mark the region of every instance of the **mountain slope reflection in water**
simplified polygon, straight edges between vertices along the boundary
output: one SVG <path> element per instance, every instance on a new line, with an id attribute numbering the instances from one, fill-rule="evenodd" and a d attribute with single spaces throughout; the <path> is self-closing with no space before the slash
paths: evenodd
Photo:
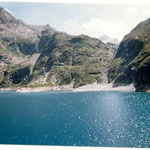
<path id="1" fill-rule="evenodd" d="M 150 147 L 150 94 L 148 93 L 140 93 L 116 92 L 110 91 L 108 92 L 51 92 L 29 93 L 3 92 L 0 93 L 0 144 L 7 144 L 42 145 L 66 145 L 71 146 L 75 145 L 80 146 L 92 146 L 115 147 Z"/>

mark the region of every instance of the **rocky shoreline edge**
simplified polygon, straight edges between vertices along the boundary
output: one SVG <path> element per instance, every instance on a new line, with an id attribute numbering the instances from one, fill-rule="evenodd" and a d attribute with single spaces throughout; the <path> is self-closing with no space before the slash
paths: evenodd
<path id="1" fill-rule="evenodd" d="M 21 87 L 15 88 L 0 88 L 1 93 L 2 92 L 7 91 L 24 92 L 34 92 L 51 91 L 71 91 L 76 92 L 93 91 L 119 91 L 130 92 L 134 92 L 135 90 L 134 86 L 133 85 L 133 84 L 126 86 L 115 87 L 115 88 L 111 85 L 113 84 L 101 84 L 94 83 L 86 85 L 76 88 L 73 88 L 73 85 L 56 86 L 52 86 L 48 87 L 50 86 L 41 87 L 25 88 Z"/>

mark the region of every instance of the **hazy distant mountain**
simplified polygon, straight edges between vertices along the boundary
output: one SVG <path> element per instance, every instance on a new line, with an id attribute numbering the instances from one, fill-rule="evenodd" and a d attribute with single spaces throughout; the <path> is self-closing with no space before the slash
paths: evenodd
<path id="1" fill-rule="evenodd" d="M 106 35 L 104 35 L 99 38 L 102 42 L 106 43 L 110 42 L 109 43 L 119 44 L 120 42 L 118 39 L 110 37 Z"/>

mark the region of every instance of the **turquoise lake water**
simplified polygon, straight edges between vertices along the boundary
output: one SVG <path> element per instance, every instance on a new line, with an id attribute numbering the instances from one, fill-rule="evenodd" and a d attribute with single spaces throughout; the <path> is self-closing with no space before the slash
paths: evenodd
<path id="1" fill-rule="evenodd" d="M 50 92 L 28 93 L 4 92 L 0 92 L 0 144 L 12 144 L 35 145 L 45 145 L 78 146 L 124 147 L 150 147 L 150 93 L 115 92 L 111 91 L 107 92 Z"/>

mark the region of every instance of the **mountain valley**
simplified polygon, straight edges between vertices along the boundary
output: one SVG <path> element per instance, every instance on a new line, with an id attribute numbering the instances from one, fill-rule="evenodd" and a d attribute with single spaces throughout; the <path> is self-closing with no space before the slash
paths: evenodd
<path id="1" fill-rule="evenodd" d="M 8 12 L 4 8 L 0 7 L 0 88 L 13 87 L 26 87 L 59 86 L 72 84 L 74 88 L 93 83 L 104 84 L 112 83 L 114 87 L 125 86 L 133 84 L 137 91 L 148 91 L 150 88 L 150 47 L 150 19 L 144 21 L 139 24 L 128 34 L 124 38 L 120 43 L 115 39 L 118 43 L 108 42 L 104 43 L 100 40 L 96 38 L 92 38 L 86 35 L 82 35 L 74 36 L 57 30 L 48 25 L 29 25 L 15 18 Z"/>

